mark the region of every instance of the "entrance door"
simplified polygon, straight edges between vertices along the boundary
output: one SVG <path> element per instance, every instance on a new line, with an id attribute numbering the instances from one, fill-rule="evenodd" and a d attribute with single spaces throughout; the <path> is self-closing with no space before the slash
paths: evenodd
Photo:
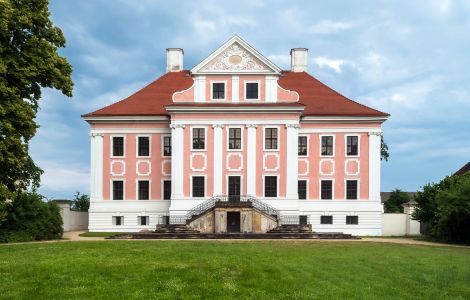
<path id="1" fill-rule="evenodd" d="M 228 200 L 232 202 L 235 202 L 240 201 L 240 193 L 241 193 L 240 189 L 241 181 L 240 176 L 229 176 L 228 179 Z"/>
<path id="2" fill-rule="evenodd" d="M 230 232 L 240 232 L 240 212 L 227 212 L 227 231 Z"/>

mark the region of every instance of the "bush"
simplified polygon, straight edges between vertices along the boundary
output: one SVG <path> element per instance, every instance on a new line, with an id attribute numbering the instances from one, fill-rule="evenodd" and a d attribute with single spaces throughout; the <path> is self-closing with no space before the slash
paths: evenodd
<path id="1" fill-rule="evenodd" d="M 44 197 L 34 192 L 25 192 L 17 195 L 7 209 L 7 216 L 6 221 L 1 224 L 0 231 L 0 242 L 13 242 L 39 240 L 43 240 L 58 239 L 62 237 L 63 231 L 59 207 L 54 202 L 44 202 Z"/>
<path id="2" fill-rule="evenodd" d="M 88 212 L 90 204 L 90 200 L 89 196 L 85 194 L 81 194 L 80 192 L 77 192 L 75 195 L 73 200 L 72 201 L 71 210 L 84 212 Z"/>
<path id="3" fill-rule="evenodd" d="M 385 213 L 403 213 L 403 208 L 402 204 L 407 203 L 411 200 L 410 199 L 407 193 L 399 189 L 394 189 L 391 193 L 389 198 L 384 204 Z"/>

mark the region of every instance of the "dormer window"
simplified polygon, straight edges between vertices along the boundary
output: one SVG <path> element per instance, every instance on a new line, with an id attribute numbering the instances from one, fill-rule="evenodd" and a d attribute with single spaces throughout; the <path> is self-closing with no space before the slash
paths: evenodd
<path id="1" fill-rule="evenodd" d="M 223 82 L 213 82 L 212 85 L 212 100 L 224 100 L 226 99 L 225 94 L 225 83 Z"/>
<path id="2" fill-rule="evenodd" d="M 245 87 L 245 99 L 248 100 L 259 100 L 259 83 L 257 82 L 246 82 Z"/>

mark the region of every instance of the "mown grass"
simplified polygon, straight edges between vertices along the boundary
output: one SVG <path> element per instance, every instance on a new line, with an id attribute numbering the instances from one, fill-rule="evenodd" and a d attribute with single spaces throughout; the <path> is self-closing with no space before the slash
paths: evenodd
<path id="1" fill-rule="evenodd" d="M 86 232 L 79 234 L 79 236 L 86 237 L 108 237 L 119 234 L 120 233 L 112 232 Z"/>
<path id="2" fill-rule="evenodd" d="M 367 243 L 313 242 L 266 242 L 168 241 L 99 241 L 95 242 L 71 242 L 11 245 L 0 245 L 0 298 L 7 299 L 214 299 L 378 299 L 446 299 L 470 299 L 470 249 L 466 248 Z"/>

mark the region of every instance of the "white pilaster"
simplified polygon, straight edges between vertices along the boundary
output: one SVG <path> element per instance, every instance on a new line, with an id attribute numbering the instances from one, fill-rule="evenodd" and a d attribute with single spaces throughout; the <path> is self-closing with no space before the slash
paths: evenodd
<path id="1" fill-rule="evenodd" d="M 214 168 L 213 177 L 214 181 L 213 194 L 214 196 L 218 195 L 222 195 L 222 172 L 223 164 L 222 160 L 223 146 L 223 137 L 222 137 L 224 125 L 218 124 L 213 124 L 214 134 L 213 144 L 214 148 Z"/>
<path id="2" fill-rule="evenodd" d="M 172 130 L 172 139 L 171 137 L 172 145 L 171 168 L 171 184 L 172 194 L 171 199 L 182 199 L 184 195 L 183 194 L 183 164 L 184 154 L 183 150 L 184 144 L 184 130 L 185 126 L 180 124 L 171 124 L 170 127 Z"/>
<path id="3" fill-rule="evenodd" d="M 240 92 L 239 85 L 239 76 L 235 75 L 233 75 L 232 78 L 232 102 L 239 102 L 239 90 Z"/>
<path id="4" fill-rule="evenodd" d="M 91 185 L 90 187 L 91 201 L 96 201 L 103 200 L 103 138 L 104 134 L 90 133 L 91 141 L 91 164 L 90 173 Z"/>
<path id="5" fill-rule="evenodd" d="M 382 132 L 368 132 L 369 140 L 369 200 L 380 201 L 380 195 L 381 173 L 381 163 L 380 159 L 381 145 L 381 138 Z"/>
<path id="6" fill-rule="evenodd" d="M 277 102 L 277 83 L 278 77 L 274 76 L 266 76 L 266 82 L 265 87 L 266 91 L 265 92 L 266 98 L 266 102 Z"/>
<path id="7" fill-rule="evenodd" d="M 195 87 L 194 94 L 195 99 L 193 100 L 196 102 L 205 102 L 206 100 L 206 77 L 204 76 L 198 76 L 194 77 L 194 79 L 195 83 L 194 84 Z"/>
<path id="8" fill-rule="evenodd" d="M 247 129 L 247 187 L 247 195 L 256 196 L 256 162 L 257 164 L 256 157 L 257 148 L 256 141 L 256 135 L 257 125 L 251 124 L 246 125 Z"/>
<path id="9" fill-rule="evenodd" d="M 286 174 L 286 199 L 298 199 L 298 131 L 301 125 L 295 124 L 286 124 L 287 134 L 286 142 L 287 146 L 286 157 L 287 161 Z"/>

